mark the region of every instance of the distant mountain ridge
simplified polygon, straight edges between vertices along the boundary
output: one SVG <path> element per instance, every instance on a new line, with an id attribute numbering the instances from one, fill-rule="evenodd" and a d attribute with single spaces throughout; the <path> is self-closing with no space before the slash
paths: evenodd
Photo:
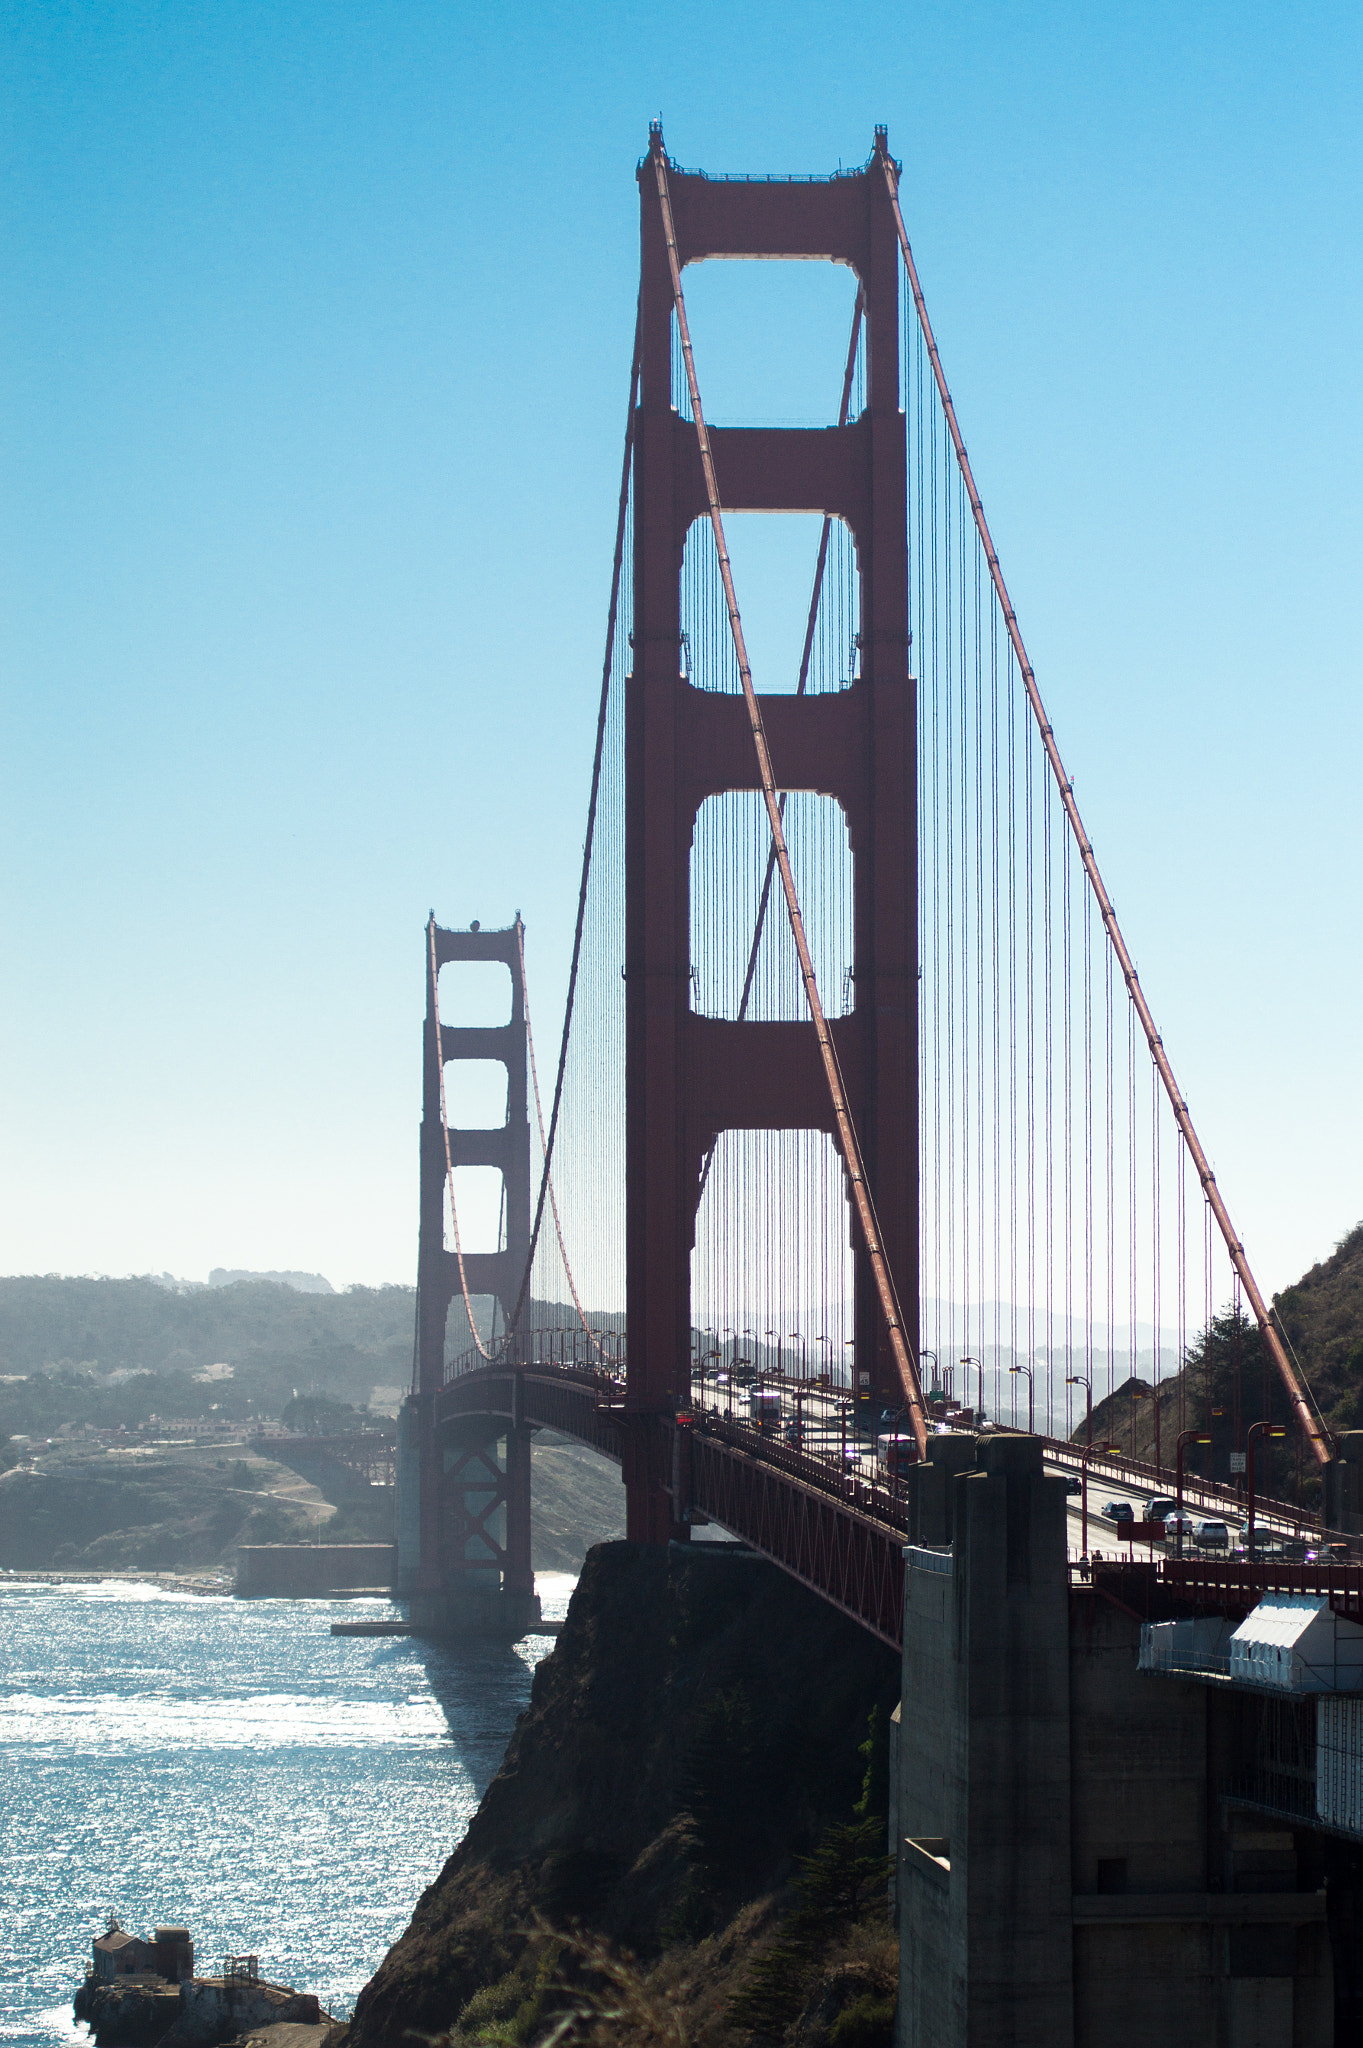
<path id="1" fill-rule="evenodd" d="M 337 1291 L 325 1277 L 319 1274 L 295 1271 L 261 1271 L 215 1268 L 209 1272 L 208 1286 L 216 1288 L 243 1282 L 263 1281 L 287 1286 L 298 1292 L 313 1294 L 333 1294 Z"/>

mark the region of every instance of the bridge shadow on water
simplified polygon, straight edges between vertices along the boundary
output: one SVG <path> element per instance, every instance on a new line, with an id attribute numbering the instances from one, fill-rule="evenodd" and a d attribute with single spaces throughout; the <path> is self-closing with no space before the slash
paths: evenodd
<path id="1" fill-rule="evenodd" d="M 409 1675 L 411 1699 L 428 1692 L 444 1724 L 444 1735 L 470 1779 L 479 1800 L 499 1768 L 519 1714 L 527 1707 L 536 1663 L 554 1648 L 553 1638 L 532 1636 L 517 1644 L 503 1639 L 470 1636 L 466 1638 L 406 1637 L 375 1642 L 376 1661 L 388 1665 L 395 1679 Z"/>

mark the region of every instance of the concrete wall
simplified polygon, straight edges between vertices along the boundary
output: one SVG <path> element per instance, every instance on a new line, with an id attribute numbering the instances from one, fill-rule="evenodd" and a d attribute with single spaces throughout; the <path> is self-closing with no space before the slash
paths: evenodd
<path id="1" fill-rule="evenodd" d="M 317 2025 L 322 2018 L 317 1997 L 257 1980 L 201 1978 L 187 1981 L 180 1986 L 181 2011 L 169 2038 L 169 2048 L 193 2048 L 223 2042 L 251 2030 L 286 2023 Z"/>
<path id="2" fill-rule="evenodd" d="M 396 1544 L 298 1545 L 244 1546 L 239 1550 L 235 1591 L 239 1597 L 323 1597 L 346 1592 L 386 1592 L 396 1584 L 397 1548 Z"/>
<path id="3" fill-rule="evenodd" d="M 980 1444 L 975 1471 L 924 1471 L 909 1518 L 920 1540 L 906 1547 L 903 1687 L 894 1798 L 901 1975 L 896 2048 L 1333 2048 L 1334 1991 L 1325 1895 L 1299 1858 L 1292 1825 L 1247 1808 L 1240 1790 L 1253 1763 L 1265 1703 L 1230 1690 L 1137 1670 L 1140 1620 L 1115 1597 L 1068 1587 L 1063 1482 L 1043 1476 L 1039 1441 L 1011 1437 Z"/>
<path id="4" fill-rule="evenodd" d="M 1054 2048 L 1072 2035 L 1069 1809 L 1068 1594 L 1063 1481 L 1044 1477 L 1039 1438 L 999 1438 L 980 1445 L 978 1469 L 949 1476 L 927 1472 L 919 1492 L 922 1529 L 950 1491 L 951 1569 L 909 1547 L 907 1561 L 899 1816 L 904 1838 L 898 1864 L 901 1953 L 900 2048 Z"/>

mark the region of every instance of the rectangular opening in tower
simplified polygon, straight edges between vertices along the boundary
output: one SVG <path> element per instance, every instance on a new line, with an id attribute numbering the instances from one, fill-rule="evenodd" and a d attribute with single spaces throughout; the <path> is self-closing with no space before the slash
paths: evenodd
<path id="1" fill-rule="evenodd" d="M 441 965 L 438 978 L 438 997 L 442 1025 L 458 1027 L 500 1027 L 510 1022 L 512 1002 L 512 980 L 510 967 L 503 961 L 455 961 Z"/>
<path id="2" fill-rule="evenodd" d="M 834 1385 L 850 1385 L 853 1356 L 853 1264 L 845 1175 L 831 1138 L 821 1130 L 729 1130 L 720 1134 L 708 1164 L 697 1217 L 692 1269 L 693 1359 L 713 1371 L 799 1374 L 811 1379 L 826 1374 Z"/>
<path id="3" fill-rule="evenodd" d="M 822 694 L 850 687 L 858 671 L 859 591 L 856 551 L 849 527 L 837 516 L 828 521 L 827 545 L 821 545 L 825 523 L 822 513 L 727 513 L 725 530 L 754 685 L 759 694 Z M 693 522 L 685 543 L 681 587 L 684 674 L 694 687 L 736 694 L 741 688 L 712 528 L 704 518 Z"/>
<path id="4" fill-rule="evenodd" d="M 445 1062 L 445 1081 L 447 1118 L 451 1129 L 500 1129 L 506 1124 L 508 1101 L 508 1069 L 501 1060 L 474 1060 L 458 1058 Z"/>
<path id="5" fill-rule="evenodd" d="M 505 1187 L 502 1173 L 498 1168 L 487 1166 L 456 1166 L 450 1176 L 451 1190 L 446 1204 L 445 1231 L 446 1249 L 454 1250 L 454 1236 L 450 1214 L 450 1198 L 457 1213 L 460 1247 L 465 1254 L 484 1254 L 497 1252 L 505 1244 Z"/>
<path id="6" fill-rule="evenodd" d="M 733 791 L 705 800 L 697 817 L 690 855 L 690 915 L 693 1009 L 706 1016 L 757 1021 L 802 1021 L 809 1015 L 779 876 L 769 871 L 772 839 L 766 807 L 757 791 Z M 853 867 L 844 814 L 837 801 L 802 790 L 785 794 L 783 824 L 822 1001 L 830 1018 L 852 1009 L 854 914 Z"/>
<path id="7" fill-rule="evenodd" d="M 836 423 L 858 285 L 851 268 L 833 262 L 723 258 L 688 264 L 682 278 L 704 409 L 711 424 L 780 427 L 818 427 Z M 689 417 L 680 347 L 673 332 L 674 402 Z M 850 416 L 855 417 L 864 403 L 864 378 L 855 378 Z"/>

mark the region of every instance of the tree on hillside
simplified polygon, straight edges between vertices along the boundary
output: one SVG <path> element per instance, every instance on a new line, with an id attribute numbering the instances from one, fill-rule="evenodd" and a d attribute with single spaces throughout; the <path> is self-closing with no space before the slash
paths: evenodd
<path id="1" fill-rule="evenodd" d="M 345 1435 L 363 1431 L 373 1425 L 368 1408 L 359 1408 L 324 1395 L 309 1393 L 295 1396 L 283 1407 L 280 1419 L 284 1426 L 300 1435 L 319 1436 Z"/>
<path id="2" fill-rule="evenodd" d="M 1293 1496 L 1298 1462 L 1296 1419 L 1283 1382 L 1258 1325 L 1236 1304 L 1216 1315 L 1186 1351 L 1184 1369 L 1185 1410 L 1188 1427 L 1207 1428 L 1212 1438 L 1212 1468 L 1217 1478 L 1229 1477 L 1229 1452 L 1244 1447 L 1250 1425 L 1263 1421 L 1287 1428 L 1286 1438 L 1261 1440 L 1256 1451 L 1256 1486 L 1259 1491 L 1281 1498 Z"/>

